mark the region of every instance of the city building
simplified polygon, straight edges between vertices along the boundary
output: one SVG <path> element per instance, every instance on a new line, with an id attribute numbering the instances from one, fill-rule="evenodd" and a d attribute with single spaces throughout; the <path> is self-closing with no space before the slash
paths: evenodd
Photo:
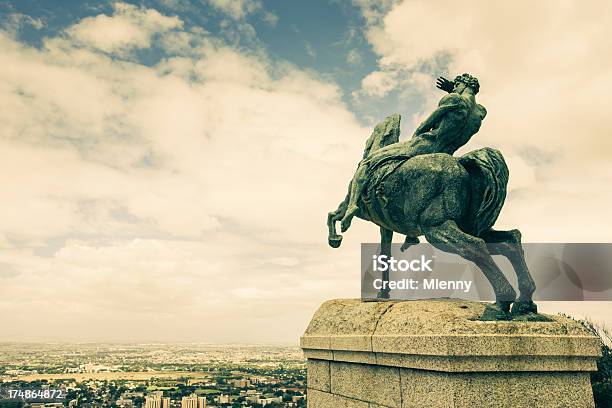
<path id="1" fill-rule="evenodd" d="M 259 399 L 258 403 L 262 405 L 263 406 L 265 406 L 272 403 L 282 403 L 282 398 L 280 397 L 272 397 L 270 398 L 265 398 Z"/>
<path id="2" fill-rule="evenodd" d="M 146 396 L 144 408 L 170 408 L 170 397 L 163 397 L 163 391 L 156 391 L 151 394 Z"/>
<path id="3" fill-rule="evenodd" d="M 132 400 L 130 399 L 118 398 L 115 402 L 116 405 L 121 408 L 129 408 L 133 406 L 134 405 Z"/>
<path id="4" fill-rule="evenodd" d="M 251 382 L 247 379 L 234 379 L 236 380 L 231 380 L 228 382 L 234 386 L 234 387 L 239 388 L 245 388 L 250 386 L 251 384 Z"/>
<path id="5" fill-rule="evenodd" d="M 192 395 L 184 397 L 182 397 L 181 404 L 181 408 L 204 408 L 207 406 L 206 399 L 205 397 L 192 394 Z"/>

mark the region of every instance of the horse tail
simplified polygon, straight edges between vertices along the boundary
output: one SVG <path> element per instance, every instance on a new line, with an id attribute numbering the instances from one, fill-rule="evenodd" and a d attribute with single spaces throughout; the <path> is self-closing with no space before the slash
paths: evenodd
<path id="1" fill-rule="evenodd" d="M 507 191 L 507 186 L 509 175 L 509 171 L 502 154 L 496 149 L 486 147 L 467 153 L 459 159 L 460 164 L 468 171 L 472 179 L 472 185 L 476 185 L 480 186 L 480 200 L 477 200 L 472 204 L 473 212 L 472 228 L 477 235 L 489 229 L 493 226 L 497 219 L 504 203 Z"/>

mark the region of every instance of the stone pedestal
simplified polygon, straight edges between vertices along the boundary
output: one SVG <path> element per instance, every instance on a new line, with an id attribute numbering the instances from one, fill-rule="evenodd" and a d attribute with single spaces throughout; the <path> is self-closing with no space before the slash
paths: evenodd
<path id="1" fill-rule="evenodd" d="M 359 300 L 333 300 L 324 303 L 315 314 L 301 340 L 301 346 L 308 360 L 308 408 L 366 408 L 509 407 L 516 408 L 565 407 L 569 408 L 594 407 L 589 372 L 596 370 L 595 361 L 600 352 L 599 340 L 576 322 L 560 316 L 549 316 L 551 322 L 478 321 L 485 304 L 459 300 L 438 300 L 363 302 Z"/>

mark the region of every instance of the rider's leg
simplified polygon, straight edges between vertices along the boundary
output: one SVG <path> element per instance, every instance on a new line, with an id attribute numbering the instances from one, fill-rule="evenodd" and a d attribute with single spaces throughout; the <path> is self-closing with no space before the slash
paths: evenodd
<path id="1" fill-rule="evenodd" d="M 357 203 L 365 186 L 368 176 L 369 170 L 372 165 L 376 165 L 385 159 L 397 155 L 402 154 L 405 148 L 405 143 L 395 143 L 379 149 L 373 152 L 366 158 L 361 161 L 351 182 L 349 190 L 348 203 L 346 208 L 346 212 L 343 217 L 341 223 L 341 231 L 345 232 L 350 226 L 352 219 L 359 209 Z"/>
<path id="2" fill-rule="evenodd" d="M 341 222 L 341 231 L 344 232 L 349 229 L 352 219 L 358 210 L 357 202 L 363 190 L 367 177 L 369 163 L 368 163 L 367 159 L 360 163 L 351 182 L 346 210 Z"/>

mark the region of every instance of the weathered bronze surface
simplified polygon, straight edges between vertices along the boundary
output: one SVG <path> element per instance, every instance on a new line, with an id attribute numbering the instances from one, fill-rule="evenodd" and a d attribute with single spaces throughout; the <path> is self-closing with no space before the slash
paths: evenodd
<path id="1" fill-rule="evenodd" d="M 463 74 L 450 81 L 440 77 L 436 87 L 450 93 L 442 98 L 437 108 L 416 130 L 411 139 L 399 142 L 400 115 L 393 114 L 376 126 L 366 145 L 363 157 L 349 186 L 348 194 L 335 211 L 328 213 L 329 243 L 334 249 L 340 246 L 343 237 L 336 232 L 336 223 L 341 222 L 342 233 L 347 231 L 354 216 L 377 224 L 380 228 L 382 253 L 389 255 L 393 232 L 405 235 L 404 249 L 419 242 L 419 237 L 424 236 L 429 243 L 444 251 L 455 253 L 475 263 L 483 272 L 491 284 L 496 296 L 496 303 L 488 308 L 483 319 L 511 319 L 510 308 L 515 316 L 538 312 L 532 300 L 535 285 L 526 264 L 521 244 L 521 235 L 518 230 L 500 231 L 492 229 L 504 203 L 509 172 L 501 152 L 491 148 L 478 149 L 460 157 L 451 156 L 457 149 L 467 143 L 478 130 L 486 114 L 485 108 L 476 102 L 475 97 L 479 90 L 478 80 L 469 74 Z M 491 255 L 503 255 L 510 261 L 518 277 L 519 296 L 493 260 Z M 496 243 L 497 253 L 491 253 L 485 243 Z M 384 299 L 389 297 L 389 289 L 380 291 L 377 297 Z"/>

